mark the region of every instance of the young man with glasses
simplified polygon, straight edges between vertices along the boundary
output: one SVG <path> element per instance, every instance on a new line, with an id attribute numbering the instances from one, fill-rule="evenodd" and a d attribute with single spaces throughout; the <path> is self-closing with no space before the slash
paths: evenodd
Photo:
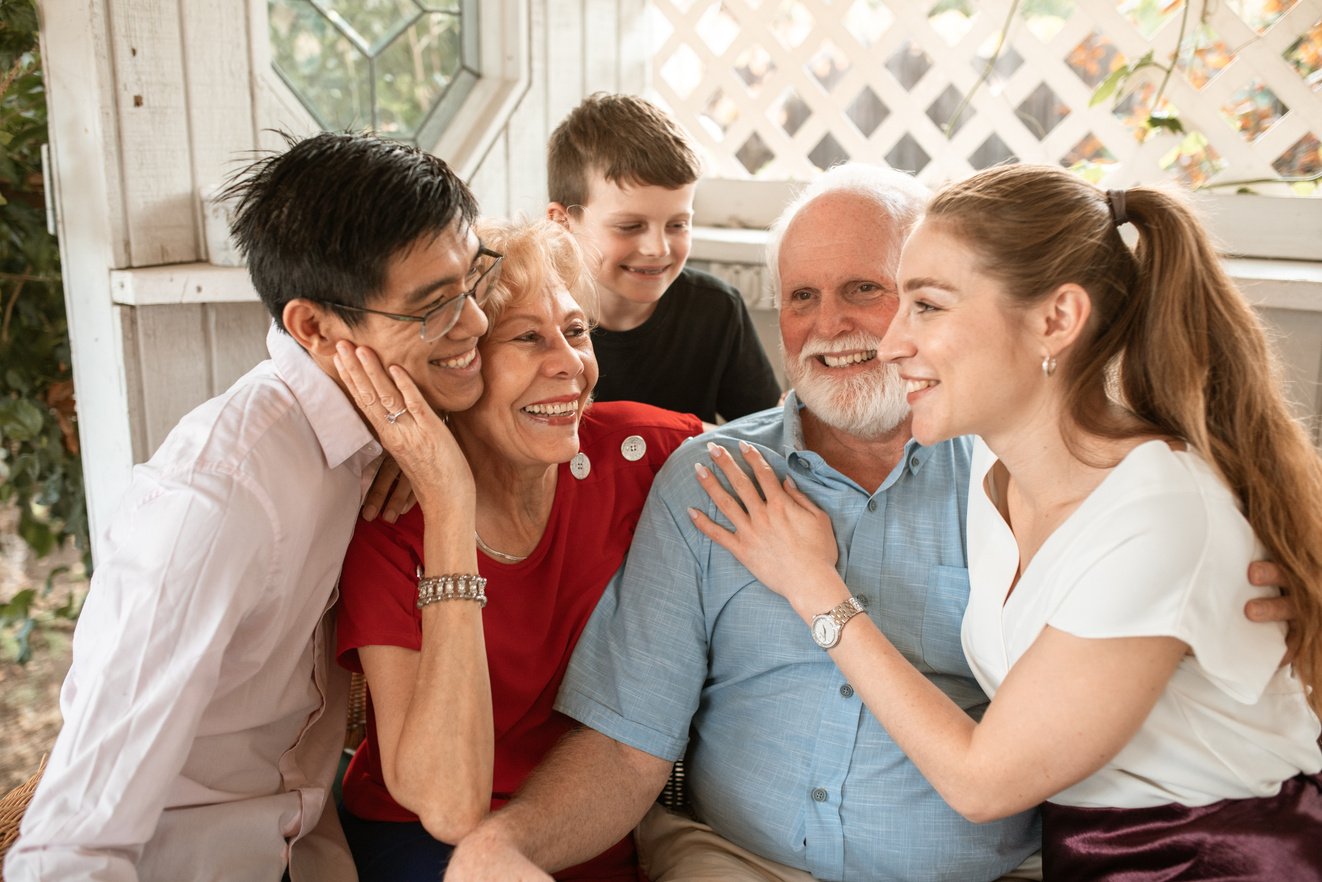
<path id="1" fill-rule="evenodd" d="M 464 184 L 443 162 L 405 145 L 365 135 L 325 133 L 249 165 L 230 188 L 240 202 L 234 230 L 256 288 L 275 320 L 267 339 L 271 358 L 183 419 L 150 460 L 138 468 L 106 538 L 74 641 L 74 662 L 60 698 L 65 724 L 4 871 L 9 881 L 66 878 L 190 880 L 212 879 L 329 880 L 356 878 L 332 805 L 324 812 L 343 740 L 347 674 L 333 662 L 332 608 L 341 561 L 382 446 L 427 436 L 425 406 L 347 392 L 336 366 L 337 354 L 407 371 L 428 406 L 438 411 L 467 409 L 483 392 L 476 343 L 488 324 L 474 302 L 498 274 L 501 255 L 484 248 L 470 229 L 478 207 Z M 388 428 L 378 440 L 371 425 Z"/>

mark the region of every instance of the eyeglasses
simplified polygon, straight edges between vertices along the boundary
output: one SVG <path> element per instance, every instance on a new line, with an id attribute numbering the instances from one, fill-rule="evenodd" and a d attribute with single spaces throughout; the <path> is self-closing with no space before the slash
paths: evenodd
<path id="1" fill-rule="evenodd" d="M 492 258 L 492 263 L 478 273 L 470 288 L 437 304 L 421 316 L 401 314 L 342 304 L 332 304 L 336 308 L 387 317 L 395 320 L 421 323 L 420 336 L 424 342 L 432 342 L 444 336 L 458 323 L 466 299 L 472 297 L 476 303 L 483 297 L 500 275 L 499 271 L 504 255 L 479 244 L 477 259 Z M 477 265 L 475 260 L 474 271 Z"/>

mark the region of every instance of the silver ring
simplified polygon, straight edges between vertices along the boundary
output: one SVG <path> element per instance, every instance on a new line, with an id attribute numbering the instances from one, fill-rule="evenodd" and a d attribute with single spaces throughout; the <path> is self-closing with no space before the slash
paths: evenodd
<path id="1" fill-rule="evenodd" d="M 399 417 L 407 413 L 407 406 L 393 413 L 389 413 L 386 417 L 386 421 L 390 424 L 395 424 Z"/>

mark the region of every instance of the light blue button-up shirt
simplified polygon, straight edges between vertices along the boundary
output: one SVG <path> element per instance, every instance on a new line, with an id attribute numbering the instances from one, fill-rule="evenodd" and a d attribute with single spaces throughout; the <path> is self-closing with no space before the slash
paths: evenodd
<path id="1" fill-rule="evenodd" d="M 697 815 L 725 838 L 768 858 L 830 880 L 992 880 L 1019 864 L 1040 845 L 1035 811 L 985 825 L 973 825 L 951 810 L 887 735 L 792 608 L 692 525 L 686 510 L 693 506 L 724 522 L 694 477 L 694 462 L 710 464 L 705 441 L 715 440 L 737 455 L 739 439 L 756 445 L 779 476 L 787 474 L 832 518 L 840 551 L 838 571 L 889 639 L 944 692 L 976 718 L 987 704 L 961 652 L 960 625 L 969 590 L 963 533 L 971 453 L 967 438 L 924 448 L 911 441 L 902 460 L 873 494 L 804 449 L 797 403 L 792 393 L 784 407 L 746 416 L 676 450 L 654 483 L 626 564 L 605 592 L 578 644 L 559 696 L 558 709 L 612 738 L 667 760 L 686 756 L 688 795 Z"/>

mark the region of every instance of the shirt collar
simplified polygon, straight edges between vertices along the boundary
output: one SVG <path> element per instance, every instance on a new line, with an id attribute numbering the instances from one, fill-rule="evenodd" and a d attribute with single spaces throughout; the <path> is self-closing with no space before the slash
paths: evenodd
<path id="1" fill-rule="evenodd" d="M 792 388 L 786 395 L 783 405 L 783 411 L 784 425 L 782 454 L 788 459 L 794 454 L 807 450 L 804 438 L 802 421 L 800 413 L 803 407 L 795 392 Z"/>
<path id="2" fill-rule="evenodd" d="M 338 384 L 319 367 L 302 347 L 273 322 L 267 336 L 267 347 L 278 374 L 291 389 L 321 445 L 328 467 L 334 469 L 364 449 L 374 456 L 380 449 L 361 416 Z"/>
<path id="3" fill-rule="evenodd" d="M 826 467 L 825 461 L 814 451 L 806 450 L 801 413 L 803 405 L 791 389 L 786 396 L 783 409 L 784 425 L 782 453 L 792 467 L 795 460 L 805 460 L 811 470 L 818 462 Z M 906 470 L 915 475 L 931 455 L 931 449 L 921 445 L 911 437 L 906 443 L 902 459 L 877 492 L 889 488 Z"/>

